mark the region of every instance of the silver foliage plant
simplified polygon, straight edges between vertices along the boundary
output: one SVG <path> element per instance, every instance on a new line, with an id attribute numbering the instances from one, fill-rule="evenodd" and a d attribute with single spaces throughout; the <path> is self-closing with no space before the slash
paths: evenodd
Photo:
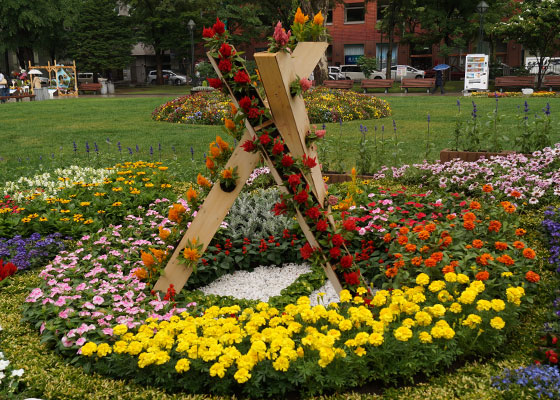
<path id="1" fill-rule="evenodd" d="M 276 188 L 269 188 L 243 193 L 237 198 L 226 218 L 232 239 L 242 239 L 246 237 L 250 239 L 265 239 L 272 235 L 277 238 L 282 236 L 284 230 L 293 227 L 294 223 L 293 219 L 283 216 L 276 216 L 272 210 L 274 204 L 280 201 L 280 191 Z"/>

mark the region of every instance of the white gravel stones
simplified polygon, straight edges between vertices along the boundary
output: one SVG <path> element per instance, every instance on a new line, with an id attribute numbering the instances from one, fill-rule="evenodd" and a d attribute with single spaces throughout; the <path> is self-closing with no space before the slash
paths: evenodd
<path id="1" fill-rule="evenodd" d="M 199 289 L 206 295 L 211 294 L 215 295 L 230 296 L 240 299 L 244 299 L 259 300 L 265 302 L 271 297 L 280 295 L 281 290 L 289 286 L 301 275 L 311 272 L 311 268 L 305 264 L 285 264 L 281 267 L 271 266 L 262 266 L 255 268 L 253 272 L 241 271 L 236 271 L 232 273 L 221 277 L 210 284 Z M 331 302 L 338 302 L 338 297 L 332 285 L 327 281 L 325 285 L 310 295 L 311 305 L 317 304 L 318 293 L 326 293 L 320 303 L 325 305 Z"/>

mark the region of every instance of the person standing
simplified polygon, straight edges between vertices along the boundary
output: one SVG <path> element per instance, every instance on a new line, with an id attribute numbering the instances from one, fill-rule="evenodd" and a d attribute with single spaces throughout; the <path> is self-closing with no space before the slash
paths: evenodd
<path id="1" fill-rule="evenodd" d="M 436 73 L 435 82 L 435 86 L 432 93 L 433 94 L 435 93 L 438 87 L 440 87 L 441 93 L 443 96 L 444 92 L 444 88 L 443 75 L 442 70 L 437 70 Z"/>
<path id="2" fill-rule="evenodd" d="M 9 92 L 9 90 L 8 83 L 6 78 L 2 72 L 0 72 L 0 96 L 7 96 Z M 0 102 L 5 103 L 5 101 L 3 98 Z"/>

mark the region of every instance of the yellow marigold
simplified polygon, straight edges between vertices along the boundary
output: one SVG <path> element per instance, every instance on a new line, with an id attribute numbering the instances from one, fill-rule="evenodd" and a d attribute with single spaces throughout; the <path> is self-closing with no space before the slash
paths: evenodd
<path id="1" fill-rule="evenodd" d="M 314 17 L 313 22 L 313 24 L 318 25 L 323 25 L 324 17 L 323 18 L 322 14 L 320 10 Z"/>
<path id="2" fill-rule="evenodd" d="M 97 351 L 97 346 L 95 343 L 91 342 L 88 342 L 82 346 L 80 350 L 81 350 L 81 354 L 85 356 L 90 356 Z"/>
<path id="3" fill-rule="evenodd" d="M 445 288 L 445 282 L 440 280 L 438 280 L 430 283 L 429 287 L 428 285 L 428 290 L 430 290 L 432 292 L 438 292 L 441 290 Z"/>
<path id="4" fill-rule="evenodd" d="M 245 368 L 239 368 L 235 374 L 234 375 L 234 379 L 239 383 L 244 383 L 248 381 L 251 377 L 251 375 L 247 369 Z M 283 357 L 278 357 L 281 358 Z"/>
<path id="5" fill-rule="evenodd" d="M 503 311 L 505 308 L 505 303 L 503 300 L 499 299 L 492 299 L 491 302 L 492 309 L 497 312 Z"/>
<path id="6" fill-rule="evenodd" d="M 422 343 L 432 343 L 432 337 L 428 332 L 424 331 L 423 331 L 419 333 L 419 338 Z"/>
<path id="7" fill-rule="evenodd" d="M 273 368 L 278 371 L 287 371 L 289 367 L 289 361 L 286 357 L 282 356 L 280 356 L 275 360 L 273 364 Z"/>
<path id="8" fill-rule="evenodd" d="M 98 346 L 97 351 L 98 358 L 99 357 L 103 357 L 111 353 L 112 353 L 112 349 L 110 345 L 106 343 L 102 343 Z"/>
<path id="9" fill-rule="evenodd" d="M 457 281 L 462 284 L 470 283 L 469 282 L 470 280 L 467 275 L 463 274 L 458 274 L 457 277 Z"/>
<path id="10" fill-rule="evenodd" d="M 199 254 L 197 249 L 196 248 L 194 249 L 186 247 L 183 252 L 184 258 L 190 261 L 196 261 L 200 258 L 200 254 Z"/>
<path id="11" fill-rule="evenodd" d="M 422 273 L 418 275 L 416 279 L 416 284 L 423 286 L 428 284 L 430 280 L 428 275 L 424 273 Z"/>
<path id="12" fill-rule="evenodd" d="M 352 300 L 352 297 L 349 291 L 347 290 L 342 290 L 339 295 L 340 297 L 340 301 L 343 302 L 348 302 Z"/>
<path id="13" fill-rule="evenodd" d="M 183 358 L 178 360 L 175 366 L 175 370 L 179 373 L 182 373 L 188 371 L 190 368 L 190 361 L 187 359 Z"/>
<path id="14" fill-rule="evenodd" d="M 371 345 L 375 346 L 379 346 L 382 344 L 383 344 L 384 339 L 383 335 L 377 332 L 375 332 L 369 335 L 368 341 Z"/>
<path id="15" fill-rule="evenodd" d="M 294 18 L 294 24 L 305 24 L 309 19 L 309 17 L 303 14 L 300 7 L 298 7 Z"/>
<path id="16" fill-rule="evenodd" d="M 449 308 L 449 311 L 456 314 L 460 313 L 462 311 L 462 307 L 459 303 L 455 302 L 451 304 Z"/>
<path id="17" fill-rule="evenodd" d="M 462 322 L 462 325 L 467 326 L 472 329 L 476 328 L 482 321 L 481 317 L 475 314 L 469 314 L 467 318 Z"/>
<path id="18" fill-rule="evenodd" d="M 424 311 L 420 311 L 416 313 L 415 318 L 418 323 L 418 325 L 422 326 L 426 326 L 430 324 L 432 322 L 432 318 L 429 313 L 428 313 Z"/>
<path id="19" fill-rule="evenodd" d="M 116 335 L 121 336 L 125 334 L 128 330 L 128 328 L 127 326 L 123 324 L 119 324 L 113 328 L 113 333 Z"/>
<path id="20" fill-rule="evenodd" d="M 457 274 L 453 272 L 449 272 L 444 275 L 445 282 L 446 281 L 452 283 L 457 281 Z"/>
<path id="21" fill-rule="evenodd" d="M 478 311 L 489 311 L 491 308 L 492 310 L 492 304 L 491 302 L 487 300 L 482 299 L 477 301 L 477 307 L 476 307 Z"/>
<path id="22" fill-rule="evenodd" d="M 352 323 L 350 320 L 346 319 L 343 319 L 338 325 L 339 330 L 342 331 L 346 331 L 352 329 Z"/>
<path id="23" fill-rule="evenodd" d="M 401 326 L 394 331 L 394 335 L 397 340 L 402 341 L 407 341 L 413 336 L 412 329 L 411 331 L 408 327 L 402 326 Z"/>
<path id="24" fill-rule="evenodd" d="M 354 353 L 360 357 L 361 357 L 366 354 L 366 350 L 362 347 L 357 347 L 354 351 Z"/>
<path id="25" fill-rule="evenodd" d="M 498 330 L 502 329 L 505 325 L 505 323 L 501 317 L 495 317 L 490 320 L 490 324 L 493 328 Z"/>

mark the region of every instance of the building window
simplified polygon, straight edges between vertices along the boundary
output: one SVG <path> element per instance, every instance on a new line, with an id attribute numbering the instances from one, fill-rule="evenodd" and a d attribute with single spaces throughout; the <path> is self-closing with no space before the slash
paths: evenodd
<path id="1" fill-rule="evenodd" d="M 386 68 L 387 61 L 388 43 L 376 43 L 376 56 L 378 65 L 378 69 Z M 397 62 L 398 46 L 399 45 L 395 44 L 393 46 L 391 61 L 391 65 L 396 65 Z"/>
<path id="2" fill-rule="evenodd" d="M 333 9 L 331 8 L 330 7 L 327 11 L 326 20 L 326 24 L 332 24 L 333 20 Z"/>
<path id="3" fill-rule="evenodd" d="M 364 3 L 352 3 L 350 4 L 345 4 L 345 23 L 363 23 L 365 20 L 365 10 Z"/>
<path id="4" fill-rule="evenodd" d="M 389 1 L 387 0 L 378 0 L 377 3 L 377 19 L 378 21 L 383 19 L 383 15 L 384 11 L 388 6 L 389 5 Z"/>
<path id="5" fill-rule="evenodd" d="M 332 60 L 332 45 L 329 45 L 327 48 L 326 52 L 326 56 L 329 61 Z"/>
<path id="6" fill-rule="evenodd" d="M 344 46 L 344 65 L 353 65 L 357 64 L 358 58 L 364 55 L 364 44 L 351 44 Z"/>

